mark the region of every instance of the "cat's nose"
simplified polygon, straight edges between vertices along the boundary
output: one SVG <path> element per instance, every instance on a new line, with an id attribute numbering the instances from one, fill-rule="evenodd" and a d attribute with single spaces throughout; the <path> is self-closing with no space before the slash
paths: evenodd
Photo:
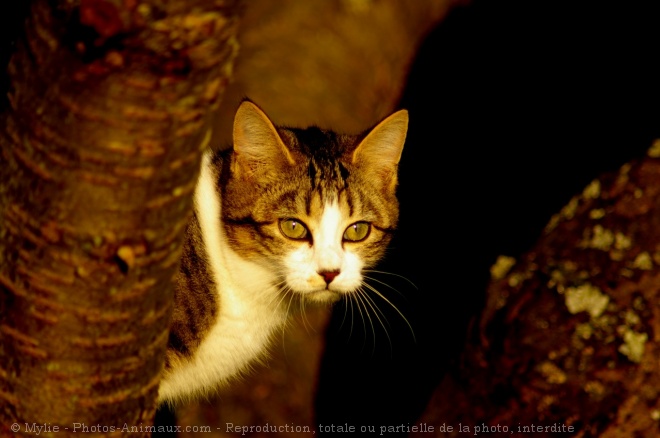
<path id="1" fill-rule="evenodd" d="M 331 271 L 320 271 L 318 272 L 324 279 L 327 285 L 329 285 L 340 272 L 339 270 L 335 270 Z"/>

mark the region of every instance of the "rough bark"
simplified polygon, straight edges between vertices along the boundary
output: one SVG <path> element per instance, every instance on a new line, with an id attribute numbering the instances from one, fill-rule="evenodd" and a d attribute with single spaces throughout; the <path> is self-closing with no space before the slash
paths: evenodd
<path id="1" fill-rule="evenodd" d="M 656 142 L 645 159 L 623 166 L 618 173 L 605 175 L 594 181 L 551 220 L 536 246 L 519 261 L 507 275 L 513 259 L 500 258 L 492 270 L 493 278 L 488 288 L 486 308 L 474 326 L 473 338 L 465 350 L 460 371 L 446 378 L 436 391 L 420 423 L 434 427 L 439 436 L 464 436 L 469 426 L 470 433 L 500 430 L 488 436 L 519 436 L 541 426 L 545 436 L 608 437 L 659 436 L 660 405 L 658 395 L 660 384 L 660 308 L 657 304 L 660 296 L 660 143 Z"/>
<path id="2" fill-rule="evenodd" d="M 166 341 L 171 304 L 171 278 L 177 267 L 183 228 L 187 220 L 202 148 L 209 138 L 209 110 L 217 104 L 229 78 L 236 49 L 236 1 L 188 0 L 184 1 L 64 0 L 57 2 L 37 0 L 32 3 L 29 20 L 9 67 L 10 107 L 2 117 L 0 147 L 0 435 L 34 435 L 27 427 L 37 424 L 64 437 L 87 431 L 109 436 L 147 436 L 149 432 L 127 433 L 120 428 L 150 425 Z"/>

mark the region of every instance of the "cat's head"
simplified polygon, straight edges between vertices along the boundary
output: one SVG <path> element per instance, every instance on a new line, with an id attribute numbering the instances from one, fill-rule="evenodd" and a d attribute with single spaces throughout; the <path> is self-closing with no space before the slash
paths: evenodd
<path id="1" fill-rule="evenodd" d="M 363 270 L 376 264 L 382 257 L 398 220 L 398 203 L 395 192 L 397 183 L 397 168 L 407 132 L 408 114 L 405 110 L 396 112 L 362 135 L 348 136 L 313 128 L 301 130 L 275 127 L 264 113 L 254 104 L 245 100 L 235 115 L 233 152 L 222 173 L 223 224 L 232 249 L 243 257 L 265 266 L 272 271 L 283 290 L 300 294 L 313 301 L 333 301 L 360 288 L 363 282 Z"/>

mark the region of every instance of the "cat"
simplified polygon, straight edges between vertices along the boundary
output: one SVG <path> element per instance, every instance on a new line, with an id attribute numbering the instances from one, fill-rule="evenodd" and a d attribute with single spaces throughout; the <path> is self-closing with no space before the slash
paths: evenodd
<path id="1" fill-rule="evenodd" d="M 363 135 L 355 136 L 341 135 L 314 127 L 303 129 L 277 128 L 257 105 L 246 99 L 236 111 L 233 128 L 233 149 L 205 153 L 194 197 L 194 211 L 186 230 L 180 269 L 174 280 L 174 307 L 165 364 L 158 396 L 159 403 L 171 403 L 206 395 L 266 356 L 269 340 L 275 331 L 286 323 L 293 301 L 331 303 L 362 290 L 364 283 L 363 270 L 376 264 L 382 257 L 398 221 L 397 170 L 407 132 L 408 114 L 406 110 L 395 112 Z"/>

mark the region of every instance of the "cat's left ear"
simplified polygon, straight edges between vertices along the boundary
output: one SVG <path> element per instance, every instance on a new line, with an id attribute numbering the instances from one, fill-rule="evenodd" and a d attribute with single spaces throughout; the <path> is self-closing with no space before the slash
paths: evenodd
<path id="1" fill-rule="evenodd" d="M 388 189 L 394 189 L 397 183 L 397 169 L 401 156 L 407 133 L 409 119 L 407 110 L 400 110 L 389 116 L 373 128 L 360 143 L 353 153 L 353 163 L 366 171 L 369 178 L 373 178 L 382 182 Z"/>

